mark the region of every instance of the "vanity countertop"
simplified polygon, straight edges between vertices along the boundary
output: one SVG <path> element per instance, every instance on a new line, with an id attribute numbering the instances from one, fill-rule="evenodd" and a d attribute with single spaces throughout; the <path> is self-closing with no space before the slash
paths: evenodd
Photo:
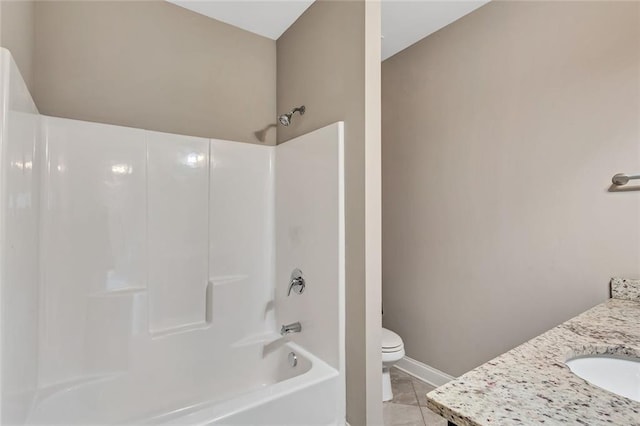
<path id="1" fill-rule="evenodd" d="M 579 355 L 606 354 L 640 358 L 640 280 L 612 279 L 612 298 L 556 327 L 509 351 L 427 394 L 428 408 L 459 426 L 482 425 L 564 424 L 601 425 L 640 425 L 640 403 L 612 393 L 592 385 L 571 372 L 565 364 L 566 360 Z"/>

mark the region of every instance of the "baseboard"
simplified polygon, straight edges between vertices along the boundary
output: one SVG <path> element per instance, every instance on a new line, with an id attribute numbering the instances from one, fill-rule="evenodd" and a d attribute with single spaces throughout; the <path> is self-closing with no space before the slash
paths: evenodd
<path id="1" fill-rule="evenodd" d="M 445 373 L 430 366 L 405 356 L 394 366 L 399 369 L 433 386 L 438 387 L 456 378 Z"/>

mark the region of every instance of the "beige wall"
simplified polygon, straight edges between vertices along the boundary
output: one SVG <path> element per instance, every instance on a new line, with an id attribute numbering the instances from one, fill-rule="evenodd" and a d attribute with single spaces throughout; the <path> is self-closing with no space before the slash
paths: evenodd
<path id="1" fill-rule="evenodd" d="M 35 2 L 26 0 L 0 0 L 0 46 L 4 47 L 10 50 L 25 82 L 30 90 L 33 86 L 33 73 L 34 36 Z"/>
<path id="2" fill-rule="evenodd" d="M 37 2 L 35 10 L 36 29 L 34 98 L 41 112 L 47 115 L 135 127 L 174 133 L 260 143 L 255 133 L 275 122 L 276 45 L 274 41 L 211 19 L 163 1 L 55 1 Z M 265 144 L 275 144 L 275 127 L 266 131 Z"/>
<path id="3" fill-rule="evenodd" d="M 381 424 L 380 355 L 380 285 L 375 276 L 366 277 L 366 254 L 365 201 L 365 148 L 374 149 L 381 139 L 375 135 L 375 128 L 366 128 L 367 124 L 377 124 L 375 107 L 379 108 L 379 73 L 376 80 L 375 68 L 379 69 L 379 49 L 372 55 L 365 55 L 365 49 L 380 40 L 379 3 L 359 1 L 319 1 L 313 4 L 277 41 L 277 87 L 278 111 L 282 113 L 303 104 L 307 107 L 303 117 L 296 115 L 291 126 L 278 128 L 279 143 L 337 121 L 345 121 L 346 231 L 346 314 L 347 418 L 352 426 Z M 375 203 L 375 189 L 368 202 Z M 375 257 L 375 248 L 368 254 Z"/>
<path id="4" fill-rule="evenodd" d="M 612 175 L 618 172 L 640 172 L 640 2 L 497 2 L 493 2 L 383 62 L 383 324 L 403 336 L 408 356 L 456 376 L 606 299 L 610 276 L 640 276 L 640 192 L 607 192 Z"/>

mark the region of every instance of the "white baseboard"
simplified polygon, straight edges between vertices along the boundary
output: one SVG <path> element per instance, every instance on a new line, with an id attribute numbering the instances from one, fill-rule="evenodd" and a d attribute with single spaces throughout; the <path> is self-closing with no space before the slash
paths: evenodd
<path id="1" fill-rule="evenodd" d="M 405 356 L 394 365 L 399 369 L 433 386 L 438 387 L 456 378 L 445 373 L 430 366 Z"/>

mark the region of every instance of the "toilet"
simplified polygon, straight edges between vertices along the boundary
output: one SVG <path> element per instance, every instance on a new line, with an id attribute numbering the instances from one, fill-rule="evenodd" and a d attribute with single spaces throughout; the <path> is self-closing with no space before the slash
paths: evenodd
<path id="1" fill-rule="evenodd" d="M 388 329 L 382 328 L 382 340 L 381 344 L 382 354 L 382 391 L 383 401 L 388 401 L 393 399 L 393 394 L 390 377 L 390 368 L 406 355 L 405 354 L 403 341 L 399 335 Z"/>

